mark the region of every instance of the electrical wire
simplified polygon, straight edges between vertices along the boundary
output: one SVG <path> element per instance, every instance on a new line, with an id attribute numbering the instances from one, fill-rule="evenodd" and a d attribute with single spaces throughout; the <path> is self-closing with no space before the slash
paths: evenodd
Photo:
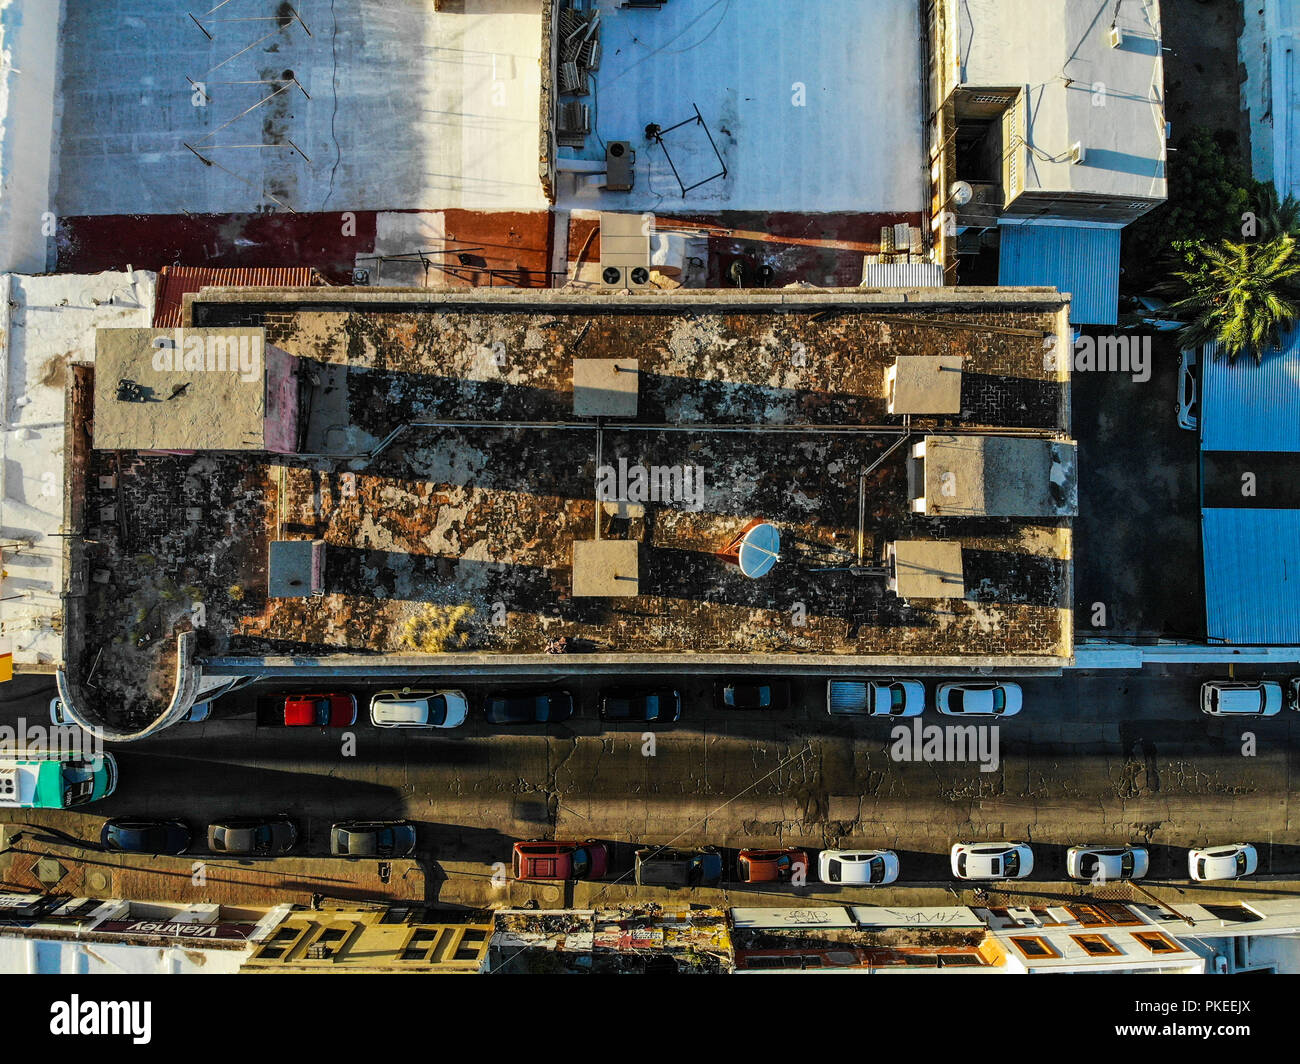
<path id="1" fill-rule="evenodd" d="M 336 150 L 336 159 L 331 169 L 327 193 L 320 208 L 323 210 L 331 198 L 334 187 L 336 173 L 341 163 L 341 147 L 336 134 L 336 120 L 338 109 L 337 73 L 338 68 L 337 47 L 337 34 L 338 28 L 336 12 L 336 0 L 331 0 L 330 8 L 332 23 L 331 45 L 332 63 L 331 80 L 333 99 L 330 127 L 331 136 Z"/>

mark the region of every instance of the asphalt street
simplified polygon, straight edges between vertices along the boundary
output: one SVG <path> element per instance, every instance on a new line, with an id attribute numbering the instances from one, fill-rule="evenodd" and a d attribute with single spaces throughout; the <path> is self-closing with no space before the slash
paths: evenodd
<path id="1" fill-rule="evenodd" d="M 712 844 L 732 851 L 750 845 L 889 847 L 900 855 L 903 882 L 936 883 L 949 879 L 947 851 L 954 841 L 1017 839 L 1034 844 L 1037 879 L 1063 879 L 1065 848 L 1073 844 L 1139 842 L 1152 849 L 1151 879 L 1185 879 L 1186 846 L 1249 840 L 1260 848 L 1262 875 L 1300 877 L 1291 798 L 1300 713 L 1242 724 L 1205 717 L 1198 709 L 1199 684 L 1209 671 L 1184 668 L 1023 679 L 1025 710 L 997 726 L 997 768 L 982 772 L 979 760 L 896 760 L 891 753 L 892 722 L 831 719 L 824 710 L 824 681 L 794 680 L 796 706 L 783 713 L 714 710 L 708 681 L 695 678 L 679 682 L 687 707 L 679 724 L 657 728 L 603 725 L 594 711 L 599 681 L 565 683 L 580 701 L 579 715 L 565 725 L 494 730 L 475 717 L 454 733 L 377 730 L 367 723 L 368 691 L 356 687 L 361 717 L 352 730 L 259 726 L 255 701 L 285 687 L 248 689 L 219 704 L 209 723 L 176 726 L 154 739 L 114 747 L 122 779 L 113 797 L 74 812 L 25 810 L 12 816 L 93 842 L 104 817 L 128 814 L 187 818 L 196 829 L 221 815 L 288 812 L 301 824 L 309 853 L 327 853 L 329 823 L 344 818 L 408 818 L 418 823 L 421 858 L 463 867 L 508 862 L 512 841 L 540 837 L 598 839 L 617 844 L 616 866 L 630 861 L 631 843 Z M 48 680 L 19 676 L 0 701 L 0 724 L 45 723 L 53 689 Z M 991 765 L 992 733 L 985 733 L 982 760 Z M 950 723 L 929 709 L 922 725 Z M 473 700 L 484 688 L 466 687 Z"/>

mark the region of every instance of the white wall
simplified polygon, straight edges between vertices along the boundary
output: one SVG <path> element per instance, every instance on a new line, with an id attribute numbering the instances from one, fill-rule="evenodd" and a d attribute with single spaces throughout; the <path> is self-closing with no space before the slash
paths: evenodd
<path id="1" fill-rule="evenodd" d="M 51 179 L 58 80 L 58 34 L 63 0 L 0 0 L 0 272 L 43 273 L 47 268 L 47 237 L 42 231 L 42 214 L 51 208 Z"/>

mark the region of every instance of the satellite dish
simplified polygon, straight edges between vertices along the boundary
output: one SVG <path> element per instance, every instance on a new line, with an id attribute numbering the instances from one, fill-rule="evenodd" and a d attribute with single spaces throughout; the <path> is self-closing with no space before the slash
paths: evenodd
<path id="1" fill-rule="evenodd" d="M 971 201 L 974 194 L 972 186 L 967 182 L 963 180 L 959 180 L 952 185 L 950 197 L 952 204 L 958 207 L 962 207 L 968 205 Z"/>
<path id="2" fill-rule="evenodd" d="M 780 538 L 778 529 L 770 523 L 760 523 L 744 534 L 740 542 L 737 553 L 738 563 L 743 575 L 752 579 L 760 578 L 768 573 L 779 559 Z"/>

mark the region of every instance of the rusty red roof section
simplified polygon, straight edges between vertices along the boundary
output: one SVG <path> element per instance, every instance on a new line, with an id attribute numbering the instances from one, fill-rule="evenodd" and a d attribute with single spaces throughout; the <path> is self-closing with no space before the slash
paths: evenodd
<path id="1" fill-rule="evenodd" d="M 203 286 L 226 286 L 305 287 L 313 283 L 314 270 L 310 267 L 230 267 L 224 268 L 181 266 L 164 266 L 160 271 L 153 321 L 154 328 L 173 328 L 182 326 L 182 305 L 184 293 L 197 293 Z"/>

